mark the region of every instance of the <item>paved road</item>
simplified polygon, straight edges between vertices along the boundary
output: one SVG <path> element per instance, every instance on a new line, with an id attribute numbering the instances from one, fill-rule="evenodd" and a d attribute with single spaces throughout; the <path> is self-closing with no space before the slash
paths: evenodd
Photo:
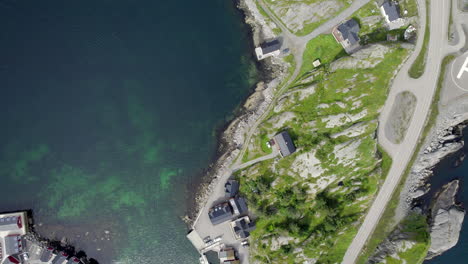
<path id="1" fill-rule="evenodd" d="M 422 35 L 418 40 L 415 51 L 401 69 L 394 81 L 385 105 L 379 119 L 380 124 L 378 134 L 378 138 L 379 142 L 383 147 L 393 158 L 393 162 L 388 175 L 378 194 L 366 216 L 363 223 L 345 255 L 342 263 L 347 264 L 355 263 L 355 262 L 367 240 L 372 233 L 379 221 L 393 192 L 399 181 L 414 151 L 425 124 L 426 119 L 430 109 L 434 93 L 436 88 L 440 70 L 440 64 L 444 56 L 450 52 L 453 51 L 454 47 L 450 47 L 447 40 L 447 34 L 450 6 L 450 0 L 437 0 L 431 2 L 430 15 L 431 19 L 430 28 L 430 37 L 427 61 L 424 75 L 418 79 L 411 79 L 408 75 L 408 70 L 418 54 L 422 45 Z M 410 91 L 416 96 L 417 100 L 416 108 L 406 135 L 403 141 L 399 144 L 394 144 L 386 138 L 384 128 L 386 123 L 391 118 L 390 113 L 397 94 L 404 91 Z M 425 0 L 419 0 L 420 14 L 426 14 Z M 425 26 L 425 16 L 421 16 L 421 24 Z"/>
<path id="2" fill-rule="evenodd" d="M 259 162 L 267 160 L 272 159 L 278 156 L 279 152 L 275 145 L 273 148 L 273 152 L 270 154 L 254 159 L 239 165 L 236 165 L 232 167 L 232 171 L 237 171 L 255 164 Z"/>

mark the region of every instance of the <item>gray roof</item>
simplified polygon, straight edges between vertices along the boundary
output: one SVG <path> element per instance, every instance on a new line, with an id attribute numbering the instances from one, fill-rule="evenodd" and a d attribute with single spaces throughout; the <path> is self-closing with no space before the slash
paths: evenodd
<path id="1" fill-rule="evenodd" d="M 209 263 L 210 264 L 219 264 L 220 262 L 219 258 L 218 257 L 218 253 L 214 251 L 210 250 L 210 251 L 204 253 L 204 254 L 206 257 Z"/>
<path id="2" fill-rule="evenodd" d="M 66 263 L 68 256 L 66 253 L 60 253 L 52 260 L 52 264 L 61 264 Z"/>
<path id="3" fill-rule="evenodd" d="M 297 150 L 296 149 L 287 131 L 284 131 L 274 136 L 274 140 L 276 144 L 278 144 L 281 154 L 284 157 L 289 155 L 295 152 Z"/>
<path id="4" fill-rule="evenodd" d="M 280 41 L 276 39 L 274 40 L 269 42 L 265 42 L 260 45 L 263 54 L 267 54 L 275 51 L 280 50 L 281 46 L 281 43 L 279 42 Z"/>
<path id="5" fill-rule="evenodd" d="M 239 184 L 237 181 L 233 180 L 228 180 L 225 185 L 225 197 L 234 197 L 238 192 L 239 188 Z"/>
<path id="6" fill-rule="evenodd" d="M 239 214 L 243 214 L 248 212 L 248 210 L 246 202 L 244 198 L 240 197 L 238 198 L 234 198 L 230 200 L 234 201 L 231 203 L 232 207 L 236 207 L 236 208 L 239 212 Z"/>
<path id="7" fill-rule="evenodd" d="M 340 32 L 344 39 L 349 41 L 351 45 L 355 44 L 359 41 L 359 37 L 358 34 L 360 30 L 360 27 L 357 21 L 353 19 L 351 19 L 347 21 L 338 26 L 338 31 Z"/>
<path id="8" fill-rule="evenodd" d="M 47 262 L 52 259 L 53 253 L 53 249 L 49 248 L 49 249 L 43 251 L 40 257 L 40 260 L 43 262 Z"/>
<path id="9" fill-rule="evenodd" d="M 210 219 L 213 225 L 216 225 L 226 221 L 230 220 L 233 215 L 233 212 L 231 206 L 226 202 L 219 204 L 211 208 L 208 213 Z"/>
<path id="10" fill-rule="evenodd" d="M 0 218 L 0 231 L 7 231 L 19 229 L 18 222 L 18 220 L 19 216 L 10 216 L 8 217 L 4 217 Z"/>
<path id="11" fill-rule="evenodd" d="M 400 18 L 400 16 L 398 8 L 393 2 L 389 1 L 384 1 L 384 2 L 382 5 L 383 8 L 388 17 L 389 21 L 391 22 Z"/>
<path id="12" fill-rule="evenodd" d="M 5 244 L 5 252 L 7 256 L 12 255 L 18 254 L 21 250 L 22 245 L 21 241 L 21 237 L 17 235 L 12 235 L 4 238 Z"/>
<path id="13" fill-rule="evenodd" d="M 253 222 L 247 223 L 244 218 L 240 220 L 235 222 L 234 231 L 238 236 L 242 238 L 246 238 L 250 236 L 250 232 L 255 229 L 255 225 Z"/>

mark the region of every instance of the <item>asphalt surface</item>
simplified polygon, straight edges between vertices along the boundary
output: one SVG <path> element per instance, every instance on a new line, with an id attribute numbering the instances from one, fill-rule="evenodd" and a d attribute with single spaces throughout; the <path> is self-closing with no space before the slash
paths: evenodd
<path id="1" fill-rule="evenodd" d="M 408 71 L 421 49 L 423 37 L 419 38 L 414 52 L 401 69 L 394 80 L 385 105 L 379 119 L 380 124 L 378 132 L 378 138 L 379 142 L 392 158 L 393 162 L 386 179 L 365 218 L 363 223 L 345 255 L 342 263 L 347 264 L 355 263 L 364 245 L 376 227 L 383 213 L 411 158 L 424 127 L 426 119 L 430 110 L 433 97 L 437 87 L 437 80 L 439 76 L 442 59 L 448 54 L 455 51 L 463 45 L 463 42 L 455 46 L 450 46 L 447 39 L 448 24 L 450 9 L 450 0 L 439 0 L 435 1 L 431 1 L 430 16 L 430 36 L 426 66 L 424 75 L 418 79 L 409 78 Z M 405 91 L 413 92 L 417 99 L 417 103 L 415 111 L 405 137 L 403 141 L 399 144 L 395 144 L 391 142 L 386 138 L 384 128 L 386 123 L 392 118 L 390 114 L 397 94 Z M 420 14 L 426 14 L 425 0 L 418 0 Z M 425 16 L 421 16 L 421 25 L 424 27 L 425 23 Z M 419 32 L 422 34 L 424 28 L 421 28 Z M 464 41 L 464 35 L 460 39 Z M 459 24 L 456 29 L 460 29 Z M 462 21 L 453 21 L 457 23 Z"/>

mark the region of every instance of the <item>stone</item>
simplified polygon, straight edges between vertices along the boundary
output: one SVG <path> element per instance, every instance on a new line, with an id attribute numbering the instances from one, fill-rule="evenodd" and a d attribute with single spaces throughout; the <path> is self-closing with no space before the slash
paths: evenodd
<path id="1" fill-rule="evenodd" d="M 441 254 L 456 245 L 458 241 L 465 213 L 463 209 L 456 205 L 455 197 L 459 188 L 459 180 L 454 180 L 443 187 L 434 204 L 432 207 L 432 221 L 430 229 L 431 243 L 428 254 L 427 259 L 430 259 Z"/>

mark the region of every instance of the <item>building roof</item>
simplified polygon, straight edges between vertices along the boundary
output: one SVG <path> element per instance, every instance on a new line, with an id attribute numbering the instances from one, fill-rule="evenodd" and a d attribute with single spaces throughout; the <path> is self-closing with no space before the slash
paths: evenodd
<path id="1" fill-rule="evenodd" d="M 230 248 L 226 248 L 222 250 L 221 250 L 218 255 L 220 260 L 222 261 L 235 260 L 235 253 L 234 249 Z"/>
<path id="2" fill-rule="evenodd" d="M 40 259 L 42 262 L 46 262 L 50 261 L 53 256 L 53 249 L 51 248 L 47 248 L 49 249 L 44 250 L 41 255 L 40 258 Z"/>
<path id="3" fill-rule="evenodd" d="M 19 229 L 21 229 L 23 225 L 21 216 L 8 216 L 4 217 L 0 217 L 0 231 L 11 231 Z"/>
<path id="4" fill-rule="evenodd" d="M 204 256 L 205 254 L 207 261 L 208 259 L 209 264 L 219 264 L 220 262 L 219 258 L 218 257 L 218 253 L 212 250 L 209 251 L 204 253 Z"/>
<path id="5" fill-rule="evenodd" d="M 20 253 L 22 250 L 22 246 L 21 237 L 18 235 L 10 235 L 4 238 L 4 240 L 5 245 L 4 246 L 4 251 L 7 256 L 12 255 L 14 255 Z"/>
<path id="6" fill-rule="evenodd" d="M 225 185 L 225 197 L 230 198 L 228 197 L 233 197 L 238 194 L 239 188 L 239 184 L 237 181 L 233 180 L 228 180 Z"/>
<path id="7" fill-rule="evenodd" d="M 235 234 L 240 238 L 246 238 L 250 236 L 250 232 L 255 229 L 255 225 L 253 222 L 252 223 L 248 217 L 244 217 L 235 221 L 234 220 L 233 229 Z"/>
<path id="8" fill-rule="evenodd" d="M 391 22 L 396 20 L 400 18 L 398 7 L 396 4 L 388 0 L 383 2 L 382 7 L 384 11 L 388 17 L 388 20 Z"/>
<path id="9" fill-rule="evenodd" d="M 8 256 L 3 263 L 4 264 L 19 264 L 20 262 L 21 261 L 17 258 L 12 256 Z"/>
<path id="10" fill-rule="evenodd" d="M 52 264 L 62 264 L 66 263 L 68 256 L 68 254 L 67 254 L 63 252 L 59 254 L 52 260 Z"/>
<path id="11" fill-rule="evenodd" d="M 338 31 L 340 32 L 344 39 L 349 41 L 351 45 L 355 44 L 355 43 L 359 42 L 359 38 L 358 34 L 360 30 L 360 27 L 357 21 L 353 19 L 351 19 L 341 24 L 337 27 Z"/>
<path id="12" fill-rule="evenodd" d="M 241 197 L 237 198 L 231 198 L 229 201 L 235 215 L 240 215 L 248 212 L 248 208 L 245 199 Z"/>
<path id="13" fill-rule="evenodd" d="M 262 43 L 260 46 L 264 55 L 270 53 L 274 52 L 281 49 L 281 44 L 278 39 L 276 39 L 271 41 Z"/>
<path id="14" fill-rule="evenodd" d="M 226 261 L 222 263 L 224 264 L 240 264 L 240 261 L 238 260 L 230 260 L 232 261 Z"/>
<path id="15" fill-rule="evenodd" d="M 277 144 L 283 157 L 287 156 L 295 152 L 296 150 L 291 138 L 287 131 L 284 131 L 274 136 L 275 143 Z"/>
<path id="16" fill-rule="evenodd" d="M 216 225 L 226 221 L 230 220 L 233 215 L 233 211 L 229 203 L 225 202 L 220 204 L 219 204 L 211 208 L 208 213 L 210 219 L 213 225 Z"/>

